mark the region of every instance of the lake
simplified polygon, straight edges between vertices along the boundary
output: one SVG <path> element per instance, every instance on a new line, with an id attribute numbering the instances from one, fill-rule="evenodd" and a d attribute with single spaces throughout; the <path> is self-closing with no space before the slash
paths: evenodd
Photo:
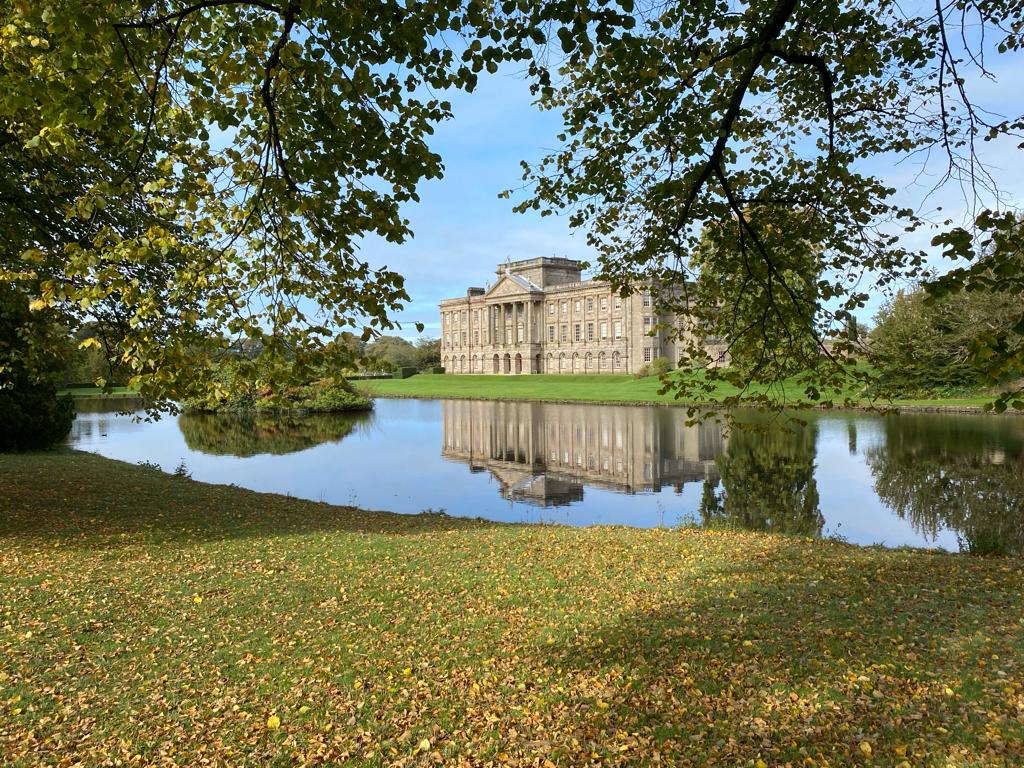
<path id="1" fill-rule="evenodd" d="M 68 443 L 75 448 L 134 463 L 150 462 L 171 473 L 180 467 L 195 479 L 332 503 L 405 513 L 434 512 L 512 522 L 654 526 L 694 525 L 837 537 L 860 545 L 919 546 L 980 553 L 1024 552 L 1024 418 L 964 415 L 832 413 L 803 414 L 804 424 L 761 414 L 739 414 L 744 427 L 728 429 L 715 420 L 689 426 L 685 408 L 456 400 L 377 400 L 373 414 L 304 416 L 184 414 L 151 422 L 113 412 L 124 404 L 82 401 Z"/>

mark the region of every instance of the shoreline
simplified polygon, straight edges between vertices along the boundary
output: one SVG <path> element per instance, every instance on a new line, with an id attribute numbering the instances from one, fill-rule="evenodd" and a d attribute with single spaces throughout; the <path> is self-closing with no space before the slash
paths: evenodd
<path id="1" fill-rule="evenodd" d="M 718 404 L 698 404 L 687 402 L 670 402 L 655 400 L 597 400 L 572 398 L 522 397 L 502 397 L 483 395 L 437 394 L 433 395 L 421 394 L 387 393 L 365 390 L 370 398 L 428 400 L 474 400 L 504 402 L 535 402 L 555 404 L 572 404 L 626 406 L 687 408 L 691 407 L 707 410 L 720 410 L 758 408 L 754 405 L 725 406 Z M 829 407 L 820 405 L 798 406 L 788 407 L 784 410 L 805 411 L 867 413 L 882 415 L 894 413 L 919 413 L 957 415 L 1000 416 L 1024 416 L 1024 411 L 1009 410 L 999 413 L 976 406 L 931 406 L 894 403 L 887 406 L 866 405 Z"/>
<path id="2" fill-rule="evenodd" d="M 646 407 L 661 406 L 675 408 L 694 408 L 712 411 L 734 409 L 758 408 L 756 404 L 729 406 L 712 403 L 699 403 L 650 399 L 638 399 L 634 400 L 601 398 L 595 399 L 567 397 L 527 396 L 501 396 L 482 394 L 402 393 L 377 391 L 373 389 L 359 387 L 360 391 L 371 399 L 470 400 L 505 402 L 534 402 L 554 404 L 583 404 L 607 406 L 635 406 Z M 787 405 L 784 410 L 829 412 L 866 413 L 885 415 L 896 413 L 1024 417 L 1024 411 L 1009 409 L 1001 413 L 978 406 L 968 405 L 923 405 L 896 402 L 886 404 L 840 405 L 831 407 L 822 405 Z M 77 401 L 118 400 L 143 400 L 142 396 L 133 392 L 92 393 L 80 392 L 62 392 Z M 269 413 L 320 413 L 304 409 L 257 409 Z M 332 411 L 329 413 L 362 413 L 372 409 L 353 411 Z"/>

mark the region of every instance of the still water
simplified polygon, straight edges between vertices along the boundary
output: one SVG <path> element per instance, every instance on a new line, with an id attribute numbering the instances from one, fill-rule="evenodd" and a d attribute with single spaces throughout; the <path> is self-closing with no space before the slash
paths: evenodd
<path id="1" fill-rule="evenodd" d="M 750 414 L 739 417 L 754 428 L 728 430 L 714 420 L 688 426 L 685 410 L 677 408 L 452 400 L 379 400 L 373 414 L 295 417 L 188 414 L 146 423 L 101 404 L 78 416 L 69 439 L 71 446 L 125 461 L 156 463 L 169 472 L 182 465 L 195 479 L 328 502 L 406 513 L 430 510 L 501 521 L 648 526 L 703 525 L 839 537 L 856 544 L 912 545 L 983 553 L 1024 551 L 1024 418 L 914 414 L 884 416 L 847 413 L 805 415 L 806 425 Z"/>

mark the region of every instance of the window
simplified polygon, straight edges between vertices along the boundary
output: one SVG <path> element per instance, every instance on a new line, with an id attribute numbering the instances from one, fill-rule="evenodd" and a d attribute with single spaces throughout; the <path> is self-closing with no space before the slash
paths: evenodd
<path id="1" fill-rule="evenodd" d="M 480 341 L 479 340 L 479 331 L 474 331 L 473 341 L 474 345 L 479 345 Z"/>
<path id="2" fill-rule="evenodd" d="M 461 343 L 464 347 L 465 346 L 467 342 L 467 333 L 468 332 L 464 331 L 461 334 Z"/>
<path id="3" fill-rule="evenodd" d="M 517 341 L 521 344 L 524 340 L 524 328 L 523 324 L 518 324 L 517 329 Z"/>
<path id="4" fill-rule="evenodd" d="M 726 352 L 724 351 L 720 351 L 717 356 L 717 361 L 720 363 L 724 363 L 726 360 Z"/>
<path id="5" fill-rule="evenodd" d="M 643 307 L 651 307 L 651 296 L 649 292 L 644 292 L 642 295 L 642 303 Z"/>
<path id="6" fill-rule="evenodd" d="M 569 314 L 568 313 L 568 302 L 566 301 L 562 301 L 561 306 L 561 310 L 563 315 Z"/>
<path id="7" fill-rule="evenodd" d="M 619 340 L 622 336 L 622 325 L 621 321 L 614 321 L 614 338 Z"/>
<path id="8" fill-rule="evenodd" d="M 512 310 L 511 306 L 506 307 L 505 316 L 506 321 L 510 321 L 512 318 Z"/>
<path id="9" fill-rule="evenodd" d="M 548 339 L 551 343 L 555 341 L 555 326 L 549 324 L 548 329 Z"/>
<path id="10" fill-rule="evenodd" d="M 506 344 L 512 344 L 512 330 L 509 326 L 507 329 L 506 327 Z"/>
<path id="11" fill-rule="evenodd" d="M 574 303 L 574 311 L 578 314 L 581 310 L 581 302 L 578 298 Z"/>
<path id="12" fill-rule="evenodd" d="M 644 357 L 644 362 L 650 363 L 652 359 L 652 352 L 651 348 L 644 348 L 643 359 Z"/>
<path id="13" fill-rule="evenodd" d="M 568 326 L 564 324 L 561 326 L 561 330 L 560 341 L 563 342 L 568 342 Z"/>
<path id="14" fill-rule="evenodd" d="M 607 297 L 601 297 L 600 306 L 600 310 L 603 312 L 607 311 L 608 305 L 608 301 Z"/>
<path id="15" fill-rule="evenodd" d="M 551 315 L 555 314 L 555 303 L 553 302 L 549 302 L 548 305 L 548 314 Z"/>
<path id="16" fill-rule="evenodd" d="M 587 312 L 592 312 L 594 308 L 594 301 L 592 297 L 588 297 L 586 300 L 586 306 Z"/>
<path id="17" fill-rule="evenodd" d="M 587 341 L 594 341 L 594 323 L 587 323 L 586 330 L 586 337 Z"/>
<path id="18" fill-rule="evenodd" d="M 644 317 L 643 322 L 644 332 L 647 333 L 649 332 L 652 324 L 652 317 Z"/>
<path id="19" fill-rule="evenodd" d="M 451 344 L 450 340 L 451 336 L 450 333 L 445 333 L 444 337 L 445 339 L 445 346 L 450 348 Z"/>
<path id="20" fill-rule="evenodd" d="M 608 339 L 608 322 L 600 322 L 600 339 Z"/>
<path id="21" fill-rule="evenodd" d="M 581 324 L 575 324 L 574 329 L 574 341 L 577 342 L 581 341 Z"/>
<path id="22" fill-rule="evenodd" d="M 617 295 L 616 295 L 614 299 L 614 308 L 616 309 L 620 309 L 621 307 L 621 296 Z"/>

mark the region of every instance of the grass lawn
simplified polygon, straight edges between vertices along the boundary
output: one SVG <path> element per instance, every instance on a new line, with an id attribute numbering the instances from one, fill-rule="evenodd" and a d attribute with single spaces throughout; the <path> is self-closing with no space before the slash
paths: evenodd
<path id="1" fill-rule="evenodd" d="M 714 765 L 719 766 L 1020 766 L 1024 755 L 1024 561 L 857 548 L 839 543 L 736 532 L 511 526 L 433 516 L 401 517 L 198 483 L 87 454 L 57 453 L 0 456 L 0 753 L 3 765 L 458 766 Z"/>
<path id="2" fill-rule="evenodd" d="M 660 382 L 657 377 L 638 379 L 629 375 L 527 375 L 519 376 L 418 374 L 406 379 L 379 379 L 353 382 L 360 388 L 372 395 L 398 397 L 456 397 L 537 400 L 600 401 L 630 403 L 677 403 L 671 394 L 659 395 Z M 992 398 L 980 396 L 932 400 L 900 400 L 891 405 L 913 407 L 979 408 Z M 782 390 L 787 401 L 796 402 L 803 399 L 802 387 L 790 382 Z M 736 392 L 734 388 L 719 384 L 715 396 L 723 398 Z M 878 407 L 889 406 L 887 402 L 877 402 Z"/>
<path id="3" fill-rule="evenodd" d="M 77 387 L 61 389 L 58 394 L 69 394 L 76 398 L 107 397 L 116 397 L 121 396 L 134 397 L 138 396 L 136 392 L 126 387 L 112 387 L 109 391 L 105 391 L 97 387 Z"/>

